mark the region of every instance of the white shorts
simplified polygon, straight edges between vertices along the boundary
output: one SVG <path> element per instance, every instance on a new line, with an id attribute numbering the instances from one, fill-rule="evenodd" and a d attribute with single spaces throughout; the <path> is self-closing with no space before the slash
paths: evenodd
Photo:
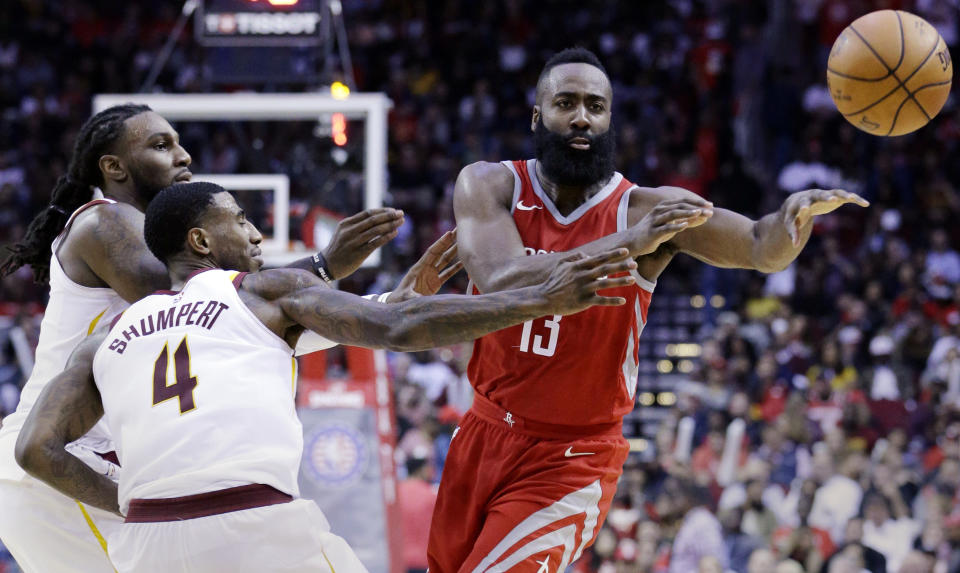
<path id="1" fill-rule="evenodd" d="M 79 503 L 30 476 L 16 480 L 0 479 L 0 537 L 24 573 L 111 573 L 115 571 L 108 558 L 105 539 L 123 526 L 122 518 L 108 512 Z"/>
<path id="2" fill-rule="evenodd" d="M 298 499 L 290 502 L 179 521 L 148 523 L 126 523 L 108 538 L 110 556 L 119 573 L 262 573 L 266 571 L 280 573 L 367 573 L 365 568 L 344 540 L 330 532 L 329 524 L 322 512 L 313 501 Z"/>

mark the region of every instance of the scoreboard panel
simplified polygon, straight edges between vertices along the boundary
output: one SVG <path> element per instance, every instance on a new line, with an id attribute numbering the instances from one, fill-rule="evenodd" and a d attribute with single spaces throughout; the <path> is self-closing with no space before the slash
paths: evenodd
<path id="1" fill-rule="evenodd" d="M 284 46 L 317 46 L 323 42 L 325 28 L 322 15 L 330 13 L 326 9 L 327 0 L 202 0 L 195 14 L 194 30 L 199 43 L 206 46 L 244 46 L 248 47 L 265 46 L 279 47 Z"/>

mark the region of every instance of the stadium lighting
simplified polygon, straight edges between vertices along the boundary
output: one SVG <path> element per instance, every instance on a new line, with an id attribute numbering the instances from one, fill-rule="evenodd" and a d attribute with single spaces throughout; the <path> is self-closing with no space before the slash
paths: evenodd
<path id="1" fill-rule="evenodd" d="M 330 87 L 331 96 L 335 99 L 339 100 L 343 100 L 347 99 L 350 95 L 350 88 L 345 84 L 339 81 L 335 81 Z"/>

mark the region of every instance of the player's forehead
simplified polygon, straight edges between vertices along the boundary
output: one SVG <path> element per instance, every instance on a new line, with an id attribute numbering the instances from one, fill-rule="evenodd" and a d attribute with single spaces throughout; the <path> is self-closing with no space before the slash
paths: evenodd
<path id="1" fill-rule="evenodd" d="M 130 117 L 124 123 L 124 138 L 129 143 L 143 142 L 153 137 L 163 136 L 170 137 L 176 137 L 177 133 L 166 119 L 157 113 L 152 111 L 146 111 Z"/>
<path id="2" fill-rule="evenodd" d="M 609 80 L 604 72 L 595 66 L 585 63 L 568 63 L 555 66 L 550 69 L 543 83 L 543 95 L 549 98 L 562 93 L 570 93 L 582 96 L 599 96 L 609 101 L 612 97 L 612 87 Z"/>
<path id="3" fill-rule="evenodd" d="M 223 191 L 214 194 L 210 211 L 215 212 L 220 215 L 235 216 L 241 209 L 232 194 L 227 191 Z"/>

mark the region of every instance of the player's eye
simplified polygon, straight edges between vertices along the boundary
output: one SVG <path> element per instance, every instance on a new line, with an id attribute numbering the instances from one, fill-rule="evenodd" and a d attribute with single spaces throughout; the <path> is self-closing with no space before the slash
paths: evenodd
<path id="1" fill-rule="evenodd" d="M 598 113 L 603 111 L 605 108 L 603 104 L 599 103 L 595 103 L 591 105 L 591 110 Z"/>
<path id="2" fill-rule="evenodd" d="M 571 103 L 567 100 L 558 100 L 556 105 L 562 109 L 566 109 L 570 107 Z"/>
<path id="3" fill-rule="evenodd" d="M 169 145 L 165 142 L 159 142 L 154 145 L 154 149 L 161 151 L 168 149 Z"/>

